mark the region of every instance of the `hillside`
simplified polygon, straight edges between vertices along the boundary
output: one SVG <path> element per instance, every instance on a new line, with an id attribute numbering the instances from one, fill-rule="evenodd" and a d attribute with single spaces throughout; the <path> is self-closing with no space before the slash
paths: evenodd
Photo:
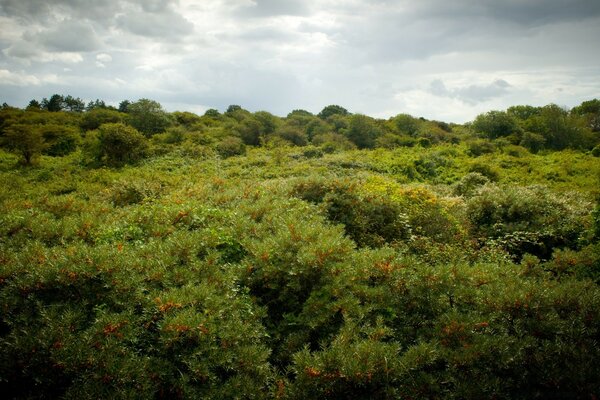
<path id="1" fill-rule="evenodd" d="M 569 111 L 553 105 L 542 107 L 518 106 L 479 115 L 472 123 L 457 125 L 400 114 L 386 120 L 355 114 L 337 105 L 327 106 L 317 115 L 298 109 L 283 117 L 233 106 L 223 113 L 211 109 L 201 116 L 186 112 L 167 113 L 153 100 L 124 101 L 119 108 L 57 95 L 21 109 L 4 106 L 0 112 L 0 392 L 11 398 L 275 398 L 279 399 L 500 398 L 510 399 L 589 398 L 600 396 L 600 205 L 600 100 L 590 100 Z"/>

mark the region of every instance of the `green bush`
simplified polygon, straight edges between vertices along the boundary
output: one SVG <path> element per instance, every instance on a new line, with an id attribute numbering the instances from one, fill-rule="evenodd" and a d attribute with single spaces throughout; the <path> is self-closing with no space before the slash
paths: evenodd
<path id="1" fill-rule="evenodd" d="M 502 187 L 488 184 L 467 202 L 467 214 L 470 220 L 473 236 L 485 239 L 493 239 L 496 243 L 518 259 L 526 252 L 547 260 L 555 248 L 576 248 L 581 235 L 585 232 L 589 223 L 586 210 L 589 205 L 585 201 L 569 195 L 560 196 L 550 193 L 546 188 L 538 186 L 530 187 Z"/>
<path id="2" fill-rule="evenodd" d="M 298 184 L 294 189 L 294 194 L 301 199 L 315 203 L 322 203 L 328 219 L 333 222 L 343 224 L 346 234 L 360 247 L 380 247 L 385 244 L 405 240 L 410 236 L 410 229 L 407 218 L 398 205 L 391 202 L 382 197 L 374 196 L 360 196 L 352 185 L 336 182 L 309 181 Z"/>
<path id="3" fill-rule="evenodd" d="M 102 125 L 97 131 L 91 131 L 87 133 L 84 142 L 84 151 L 88 158 L 101 165 L 105 165 L 113 167 L 119 167 L 130 163 L 134 163 L 146 157 L 148 149 L 147 139 L 134 128 L 120 123 L 110 123 Z"/>
<path id="4" fill-rule="evenodd" d="M 221 157 L 226 158 L 234 156 L 241 155 L 245 154 L 246 150 L 246 146 L 243 141 L 239 138 L 234 136 L 230 136 L 225 138 L 220 142 L 216 146 L 217 151 Z"/>

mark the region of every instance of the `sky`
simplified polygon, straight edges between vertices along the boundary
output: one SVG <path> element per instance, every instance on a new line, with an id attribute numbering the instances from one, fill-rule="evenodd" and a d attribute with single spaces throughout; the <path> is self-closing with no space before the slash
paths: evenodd
<path id="1" fill-rule="evenodd" d="M 150 98 L 159 102 L 169 111 L 191 111 L 200 114 L 211 107 L 223 111 L 232 103 L 254 112 L 264 110 L 282 116 L 297 108 L 317 113 L 328 104 L 338 104 L 351 111 L 385 119 L 404 112 L 417 117 L 461 123 L 472 120 L 480 113 L 519 104 L 542 105 L 554 103 L 568 108 L 600 96 L 600 0 L 182 0 L 0 0 L 0 102 L 24 108 L 31 99 L 42 99 L 56 93 L 89 100 L 102 99 L 113 106 L 126 99 Z"/>

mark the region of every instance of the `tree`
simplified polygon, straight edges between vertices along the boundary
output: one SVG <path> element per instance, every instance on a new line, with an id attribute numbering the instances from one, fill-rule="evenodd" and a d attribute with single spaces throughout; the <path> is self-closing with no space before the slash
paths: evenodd
<path id="1" fill-rule="evenodd" d="M 494 139 L 511 135 L 520 132 L 519 127 L 514 117 L 503 111 L 491 111 L 477 116 L 472 125 L 472 126 L 476 133 L 480 133 L 489 138 L 490 139 Z"/>
<path id="2" fill-rule="evenodd" d="M 350 141 L 356 144 L 358 148 L 374 148 L 376 143 L 376 139 L 383 134 L 382 130 L 377 126 L 375 120 L 367 116 L 359 114 L 351 115 L 349 126 L 346 135 Z"/>
<path id="3" fill-rule="evenodd" d="M 106 123 L 113 123 L 124 122 L 127 115 L 118 111 L 106 108 L 93 108 L 92 110 L 85 113 L 82 117 L 79 124 L 81 128 L 85 131 L 98 129 L 102 125 Z"/>
<path id="4" fill-rule="evenodd" d="M 98 130 L 90 132 L 86 138 L 86 152 L 98 162 L 110 166 L 117 167 L 138 161 L 146 156 L 148 147 L 147 139 L 133 127 L 120 123 L 110 123 L 100 126 Z"/>
<path id="5" fill-rule="evenodd" d="M 148 137 L 158 133 L 164 132 L 171 123 L 169 116 L 159 103 L 155 101 L 147 99 L 141 99 L 136 102 L 132 103 L 127 107 L 127 111 L 130 116 L 129 123 L 140 132 Z"/>
<path id="6" fill-rule="evenodd" d="M 75 112 L 83 112 L 85 109 L 85 104 L 82 99 L 78 98 L 75 98 L 70 95 L 67 95 L 67 96 L 63 98 L 62 107 L 64 109 L 68 111 Z"/>
<path id="7" fill-rule="evenodd" d="M 46 146 L 43 152 L 48 155 L 55 156 L 63 156 L 71 153 L 75 151 L 81 140 L 81 137 L 78 129 L 72 126 L 68 126 L 52 124 L 49 124 L 38 127 L 46 144 Z"/>
<path id="8" fill-rule="evenodd" d="M 124 100 L 119 103 L 118 110 L 119 111 L 123 113 L 127 113 L 128 112 L 128 108 L 131 103 L 129 100 Z"/>
<path id="9" fill-rule="evenodd" d="M 329 105 L 325 107 L 318 114 L 317 116 L 322 119 L 328 119 L 330 116 L 335 115 L 339 115 L 344 116 L 349 115 L 349 113 L 347 109 L 338 105 Z"/>
<path id="10" fill-rule="evenodd" d="M 108 108 L 106 104 L 103 100 L 97 99 L 95 101 L 91 101 L 87 104 L 86 109 L 87 112 L 91 111 L 95 109 L 104 109 Z"/>
<path id="11" fill-rule="evenodd" d="M 519 105 L 515 106 L 512 106 L 507 109 L 507 114 L 512 116 L 523 121 L 535 116 L 539 115 L 541 112 L 541 107 L 536 107 L 528 105 Z"/>
<path id="12" fill-rule="evenodd" d="M 42 152 L 46 148 L 46 144 L 39 128 L 35 126 L 20 124 L 13 124 L 5 130 L 3 139 L 2 141 L 4 146 L 11 152 L 21 155 L 25 165 L 32 165 L 37 158 Z"/>
<path id="13" fill-rule="evenodd" d="M 410 136 L 415 136 L 419 128 L 419 120 L 407 114 L 400 114 L 393 118 L 393 122 L 398 132 Z"/>
<path id="14" fill-rule="evenodd" d="M 32 99 L 26 108 L 28 110 L 39 110 L 42 108 L 40 102 L 34 99 Z"/>
<path id="15" fill-rule="evenodd" d="M 221 115 L 217 109 L 212 108 L 205 111 L 204 116 L 215 118 L 219 118 Z"/>
<path id="16" fill-rule="evenodd" d="M 238 111 L 242 110 L 242 107 L 238 105 L 229 105 L 226 111 L 226 113 L 230 114 L 235 112 Z"/>
<path id="17" fill-rule="evenodd" d="M 42 100 L 41 104 L 42 108 L 47 110 L 48 111 L 53 112 L 57 112 L 62 110 L 64 105 L 63 102 L 63 96 L 56 94 L 55 94 L 51 96 L 49 100 L 45 98 Z"/>
<path id="18" fill-rule="evenodd" d="M 587 125 L 592 131 L 596 132 L 600 132 L 600 99 L 594 99 L 592 100 L 582 102 L 579 106 L 573 108 L 571 111 L 572 114 L 582 116 L 586 121 Z"/>

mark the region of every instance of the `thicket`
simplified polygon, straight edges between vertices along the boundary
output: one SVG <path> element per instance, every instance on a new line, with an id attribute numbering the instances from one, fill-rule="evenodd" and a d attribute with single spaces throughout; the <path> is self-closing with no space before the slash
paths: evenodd
<path id="1" fill-rule="evenodd" d="M 425 120 L 402 114 L 385 121 L 354 114 L 339 106 L 329 106 L 317 115 L 296 109 L 283 119 L 266 112 L 251 113 L 234 105 L 223 113 L 211 109 L 201 116 L 190 113 L 167 113 L 153 101 L 123 102 L 117 111 L 98 100 L 82 108 L 76 99 L 57 95 L 24 109 L 0 109 L 0 357 L 0 393 L 6 398 L 265 398 L 288 399 L 494 398 L 503 399 L 593 398 L 600 396 L 600 209 L 598 205 L 600 164 L 592 149 L 598 145 L 594 100 L 569 111 L 523 106 L 479 116 L 474 123 L 463 126 Z M 525 136 L 541 135 L 535 150 Z M 136 119 L 148 111 L 155 119 Z"/>

